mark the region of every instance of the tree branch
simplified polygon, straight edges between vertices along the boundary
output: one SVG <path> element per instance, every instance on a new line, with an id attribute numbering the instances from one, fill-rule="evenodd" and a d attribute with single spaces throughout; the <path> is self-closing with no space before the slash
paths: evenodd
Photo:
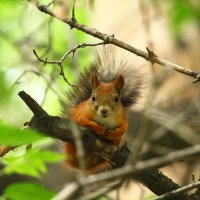
<path id="1" fill-rule="evenodd" d="M 65 74 L 63 67 L 63 62 L 67 57 L 70 54 L 72 54 L 74 58 L 74 56 L 75 52 L 80 48 L 84 48 L 90 46 L 95 46 L 104 45 L 107 43 L 103 42 L 99 42 L 99 43 L 90 44 L 86 43 L 79 44 L 74 47 L 63 55 L 60 60 L 52 61 L 50 61 L 46 58 L 45 60 L 40 57 L 37 53 L 35 49 L 33 51 L 34 54 L 40 62 L 44 63 L 44 65 L 49 64 L 55 64 L 59 66 L 60 68 L 60 74 L 63 78 L 67 84 L 73 87 L 77 87 L 76 86 L 71 84 L 66 77 Z"/>
<path id="2" fill-rule="evenodd" d="M 80 186 L 84 186 L 93 184 L 97 182 L 103 181 L 107 181 L 112 180 L 117 177 L 120 178 L 130 175 L 138 180 L 145 185 L 156 194 L 159 195 L 170 191 L 179 188 L 179 186 L 157 170 L 154 168 L 165 166 L 173 162 L 177 162 L 179 160 L 187 158 L 189 156 L 196 155 L 200 155 L 200 145 L 172 153 L 166 156 L 149 160 L 148 161 L 138 162 L 135 166 L 129 165 L 124 166 L 127 159 L 130 154 L 130 151 L 126 145 L 118 148 L 113 145 L 108 141 L 104 139 L 100 138 L 88 129 L 84 128 L 80 128 L 80 133 L 83 141 L 83 145 L 86 151 L 98 152 L 98 155 L 104 157 L 106 156 L 111 162 L 114 168 L 120 168 L 112 171 L 102 173 L 98 175 L 92 175 L 85 178 L 79 182 L 75 184 L 77 189 L 75 191 L 81 188 L 76 185 Z M 19 95 L 34 114 L 34 116 L 28 124 L 30 127 L 38 130 L 42 132 L 51 137 L 57 138 L 63 141 L 69 142 L 73 144 L 75 143 L 73 136 L 71 132 L 71 124 L 69 119 L 62 118 L 57 116 L 51 116 L 46 113 L 40 106 L 36 101 L 23 91 L 20 91 Z M 176 200 L 186 200 L 185 195 L 180 195 L 176 197 Z M 169 199 L 173 200 L 173 198 Z"/>
<path id="3" fill-rule="evenodd" d="M 200 145 L 196 145 L 196 146 L 188 148 L 171 153 L 166 156 L 161 157 L 152 159 L 145 161 L 141 161 L 135 164 L 134 166 L 130 164 L 115 170 L 110 171 L 95 175 L 91 175 L 83 178 L 81 178 L 77 181 L 68 185 L 57 195 L 55 199 L 59 200 L 59 195 L 65 193 L 66 195 L 64 199 L 70 199 L 73 195 L 78 194 L 77 192 L 83 187 L 89 187 L 93 186 L 93 190 L 98 189 L 99 185 L 96 185 L 96 188 L 94 188 L 95 183 L 99 183 L 107 181 L 112 181 L 116 178 L 122 178 L 128 176 L 132 178 L 136 178 L 138 180 L 146 186 L 157 195 L 160 195 L 166 193 L 163 191 L 170 191 L 178 189 L 180 187 L 171 180 L 154 168 L 162 167 L 180 160 L 184 160 L 187 158 L 195 155 L 196 156 L 200 155 Z M 179 195 L 175 196 L 166 197 L 167 200 L 188 200 L 188 195 L 180 193 Z M 70 190 L 72 192 L 69 192 L 69 188 Z"/>
<path id="4" fill-rule="evenodd" d="M 41 4 L 36 0 L 26 0 L 28 1 L 34 5 L 37 9 L 59 20 L 64 22 L 64 23 L 69 25 L 71 28 L 75 28 L 83 32 L 101 40 L 102 40 L 107 44 L 112 44 L 124 49 L 137 55 L 138 56 L 142 57 L 152 63 L 156 63 L 168 68 L 192 77 L 196 80 L 192 81 L 195 83 L 199 81 L 200 81 L 200 76 L 199 72 L 196 72 L 173 63 L 159 57 L 153 52 L 148 49 L 147 48 L 147 52 L 145 52 L 134 47 L 115 38 L 114 35 L 109 35 L 99 32 L 97 29 L 91 28 L 77 22 L 77 21 L 74 17 L 70 18 L 62 18 L 56 14 L 53 10 L 49 9 L 49 6 L 48 6 Z"/>
<path id="5" fill-rule="evenodd" d="M 52 116 L 47 114 L 35 100 L 25 92 L 23 91 L 22 91 L 18 94 L 30 109 L 33 112 L 34 116 L 31 120 L 31 121 L 26 124 L 35 129 L 48 135 L 48 136 L 60 139 L 60 140 L 69 142 L 73 144 L 75 143 L 73 136 L 71 132 L 72 128 L 73 125 L 69 119 L 63 118 L 56 116 Z M 90 130 L 86 128 L 80 127 L 80 130 L 82 134 L 82 138 L 84 145 L 85 143 L 84 148 L 88 151 L 96 150 L 98 154 L 105 156 L 110 160 L 112 156 L 114 156 L 115 152 L 118 148 L 115 146 L 109 141 L 105 139 L 101 138 L 100 138 L 96 135 Z"/>
<path id="6" fill-rule="evenodd" d="M 163 200 L 169 197 L 176 196 L 181 193 L 183 193 L 189 190 L 196 188 L 200 186 L 200 181 L 198 181 L 198 182 L 187 185 L 179 188 L 168 193 L 161 195 L 158 197 L 151 199 L 152 200 Z"/>

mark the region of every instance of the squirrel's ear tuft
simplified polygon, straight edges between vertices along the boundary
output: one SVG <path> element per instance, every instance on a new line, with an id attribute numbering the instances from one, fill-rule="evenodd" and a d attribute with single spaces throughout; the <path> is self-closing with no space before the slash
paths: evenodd
<path id="1" fill-rule="evenodd" d="M 122 75 L 120 75 L 116 77 L 114 84 L 115 88 L 117 91 L 117 92 L 121 93 L 120 92 L 124 84 L 124 79 Z"/>
<path id="2" fill-rule="evenodd" d="M 93 90 L 94 89 L 96 89 L 98 87 L 99 83 L 99 81 L 96 73 L 95 72 L 92 76 L 91 81 Z"/>

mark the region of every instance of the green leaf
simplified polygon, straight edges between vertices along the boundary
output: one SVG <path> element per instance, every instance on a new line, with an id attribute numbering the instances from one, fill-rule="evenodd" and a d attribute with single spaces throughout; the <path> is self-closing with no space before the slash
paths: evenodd
<path id="1" fill-rule="evenodd" d="M 48 200 L 52 198 L 55 194 L 56 193 L 48 189 L 41 185 L 28 182 L 24 182 L 22 183 L 15 183 L 6 188 L 4 195 L 7 199 L 16 200 Z"/>
<path id="2" fill-rule="evenodd" d="M 39 140 L 43 138 L 45 137 L 43 136 L 37 132 L 32 130 L 21 130 L 17 128 L 9 126 L 4 124 L 0 121 L 0 145 L 5 145 L 16 146 L 31 143 Z"/>
<path id="3" fill-rule="evenodd" d="M 55 163 L 63 160 L 65 158 L 62 154 L 46 150 L 38 151 L 40 150 L 34 149 L 30 149 L 29 151 L 25 151 L 18 154 L 15 152 L 8 153 L 7 155 L 2 158 L 2 162 L 5 166 L 3 170 L 4 174 L 9 174 L 16 173 L 30 176 L 38 178 L 47 171 L 46 164 L 47 163 Z"/>
<path id="4" fill-rule="evenodd" d="M 198 22 L 200 19 L 200 4 L 199 4 L 195 6 L 191 3 L 188 1 L 176 0 L 170 1 L 171 4 L 170 9 L 170 13 L 169 18 L 171 25 L 172 32 L 174 33 L 176 37 L 180 37 L 182 33 L 182 28 L 189 22 Z"/>

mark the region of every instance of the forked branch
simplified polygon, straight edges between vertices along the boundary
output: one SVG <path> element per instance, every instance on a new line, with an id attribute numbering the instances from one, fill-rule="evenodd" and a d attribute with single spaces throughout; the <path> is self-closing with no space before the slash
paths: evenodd
<path id="1" fill-rule="evenodd" d="M 147 48 L 147 52 L 145 52 L 130 45 L 115 38 L 114 35 L 108 35 L 99 31 L 96 29 L 88 27 L 76 21 L 75 16 L 71 18 L 62 18 L 49 8 L 49 4 L 48 6 L 41 4 L 36 0 L 26 0 L 28 1 L 34 5 L 37 9 L 67 24 L 72 28 L 75 28 L 83 32 L 101 40 L 105 43 L 108 44 L 112 44 L 126 50 L 135 54 L 138 56 L 142 57 L 148 61 L 159 64 L 169 69 L 174 70 L 183 74 L 190 76 L 194 78 L 194 83 L 200 81 L 200 73 L 196 72 L 173 63 L 158 56 L 153 52 L 148 49 Z"/>

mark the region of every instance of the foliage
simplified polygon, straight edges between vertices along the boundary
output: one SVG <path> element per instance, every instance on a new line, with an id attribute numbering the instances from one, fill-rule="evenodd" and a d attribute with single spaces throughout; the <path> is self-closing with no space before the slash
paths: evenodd
<path id="1" fill-rule="evenodd" d="M 31 130 L 20 130 L 17 128 L 12 127 L 4 124 L 1 122 L 0 123 L 0 133 L 1 131 L 0 138 L 0 145 L 7 145 L 16 146 L 30 143 L 34 142 L 43 138 L 45 136 L 43 136 L 35 131 Z"/>
<path id="2" fill-rule="evenodd" d="M 37 11 L 27 1 L 23 0 L 14 1 L 12 0 L 2 0 L 0 7 L 1 17 L 0 21 L 1 25 L 0 32 L 0 49 L 1 53 L 0 68 L 0 145 L 20 146 L 14 151 L 9 152 L 0 160 L 0 164 L 4 166 L 0 172 L 0 176 L 16 174 L 24 175 L 40 179 L 47 171 L 47 164 L 61 162 L 64 158 L 62 154 L 48 150 L 44 150 L 43 146 L 47 147 L 52 144 L 53 139 L 50 141 L 40 134 L 32 130 L 20 130 L 18 127 L 26 120 L 31 117 L 30 112 L 27 112 L 27 107 L 16 94 L 21 90 L 31 91 L 31 95 L 38 98 L 38 102 L 42 102 L 44 108 L 51 114 L 58 114 L 59 110 L 59 100 L 63 98 L 64 91 L 69 87 L 60 75 L 60 70 L 58 66 L 48 65 L 45 66 L 37 60 L 32 51 L 34 48 L 42 58 L 48 57 L 49 60 L 57 60 L 61 58 L 64 53 L 77 44 L 88 41 L 89 37 L 85 34 L 72 30 L 71 32 L 69 27 L 64 26 L 62 22 L 51 18 Z M 49 199 L 56 194 L 40 185 L 26 182 L 27 183 L 14 183 L 7 187 L 1 199 L 23 200 L 24 199 Z M 89 49 L 79 50 L 75 55 L 75 59 L 67 58 L 64 64 L 65 73 L 70 82 L 74 82 L 74 72 L 79 69 L 79 65 L 83 66 L 87 64 L 89 60 Z M 81 1 L 77 9 L 76 18 L 87 25 L 89 18 L 84 9 L 86 1 Z M 27 144 L 32 144 L 32 149 L 27 148 Z M 50 1 L 40 1 L 47 4 Z"/>
<path id="3" fill-rule="evenodd" d="M 38 178 L 43 174 L 47 172 L 47 168 L 45 164 L 48 163 L 55 163 L 60 161 L 63 160 L 63 155 L 59 154 L 58 153 L 46 150 L 39 151 L 38 149 L 31 149 L 27 151 L 23 149 L 18 152 L 11 152 L 2 158 L 2 162 L 5 166 L 2 172 L 9 175 L 9 174 L 16 173 L 30 176 Z"/>
<path id="4" fill-rule="evenodd" d="M 27 199 L 32 200 L 48 200 L 52 198 L 55 194 L 55 192 L 53 192 L 45 188 L 44 186 L 37 184 L 27 182 L 23 182 L 21 183 L 17 183 L 13 184 L 6 188 L 5 193 L 4 191 L 4 196 L 6 199 L 19 200 L 23 200 Z"/>
<path id="5" fill-rule="evenodd" d="M 170 8 L 169 13 L 170 11 L 169 20 L 170 18 L 171 30 L 178 39 L 181 35 L 184 27 L 188 25 L 188 23 L 196 23 L 198 24 L 200 20 L 200 2 L 198 1 L 192 3 L 192 1 L 186 0 L 171 0 L 170 3 Z"/>

